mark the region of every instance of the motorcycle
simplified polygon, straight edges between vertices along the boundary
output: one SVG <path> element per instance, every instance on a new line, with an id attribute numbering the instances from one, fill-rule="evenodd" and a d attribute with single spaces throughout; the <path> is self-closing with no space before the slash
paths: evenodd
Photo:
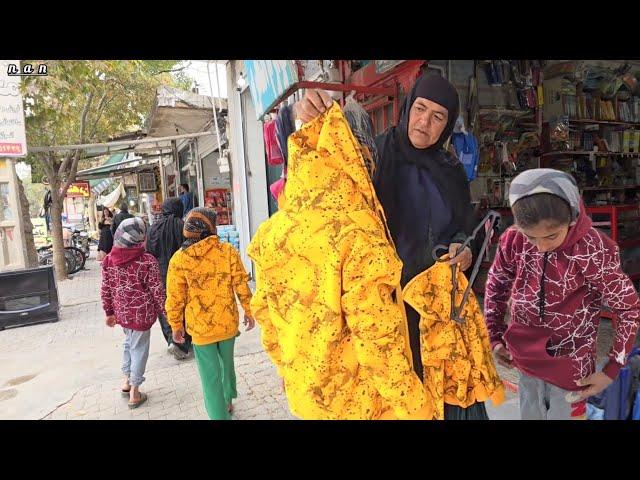
<path id="1" fill-rule="evenodd" d="M 64 251 L 66 272 L 68 275 L 73 274 L 80 270 L 78 262 L 79 255 L 80 256 L 84 257 L 83 252 L 74 247 L 65 247 Z M 49 265 L 53 265 L 53 250 L 52 245 L 47 245 L 37 249 L 38 259 L 38 264 L 44 266 Z"/>
<path id="2" fill-rule="evenodd" d="M 90 253 L 90 240 L 89 235 L 86 231 L 82 231 L 75 229 L 71 229 L 72 235 L 72 246 L 82 250 L 86 257 L 88 257 Z"/>

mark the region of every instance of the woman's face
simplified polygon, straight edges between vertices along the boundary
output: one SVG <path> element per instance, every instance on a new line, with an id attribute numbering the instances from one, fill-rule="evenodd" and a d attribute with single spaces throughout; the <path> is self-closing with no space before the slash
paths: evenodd
<path id="1" fill-rule="evenodd" d="M 409 113 L 408 130 L 408 136 L 411 143 L 415 148 L 424 149 L 434 145 L 439 139 L 447 124 L 448 118 L 448 110 L 444 107 L 434 102 L 421 97 L 417 97 L 412 105 Z"/>

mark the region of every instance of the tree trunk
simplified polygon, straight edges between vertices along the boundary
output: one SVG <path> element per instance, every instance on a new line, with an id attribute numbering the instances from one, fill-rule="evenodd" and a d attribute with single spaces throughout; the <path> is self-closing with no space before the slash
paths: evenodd
<path id="1" fill-rule="evenodd" d="M 98 230 L 97 226 L 96 203 L 96 198 L 92 193 L 89 199 L 88 206 L 89 228 L 92 233 Z"/>
<path id="2" fill-rule="evenodd" d="M 64 250 L 62 226 L 62 219 L 63 203 L 64 197 L 60 198 L 58 191 L 59 186 L 59 182 L 51 182 L 52 203 L 50 208 L 51 216 L 51 227 L 54 265 L 57 282 L 68 279 L 66 268 L 66 262 L 64 254 Z"/>
<path id="3" fill-rule="evenodd" d="M 33 233 L 33 227 L 31 220 L 29 202 L 25 193 L 22 181 L 17 177 L 18 191 L 21 211 L 21 215 L 23 219 L 24 237 L 25 241 L 24 242 L 26 265 L 27 268 L 34 268 L 38 266 L 38 258 Z"/>

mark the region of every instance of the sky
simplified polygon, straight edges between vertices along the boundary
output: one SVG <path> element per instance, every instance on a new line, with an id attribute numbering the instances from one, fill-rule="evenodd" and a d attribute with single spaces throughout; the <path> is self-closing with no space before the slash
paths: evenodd
<path id="1" fill-rule="evenodd" d="M 211 90 L 209 87 L 209 78 L 207 72 L 207 61 L 197 60 L 189 60 L 185 63 L 190 64 L 186 71 L 187 75 L 194 79 L 197 83 L 199 94 L 211 96 Z M 218 71 L 219 91 L 216 84 L 215 64 L 211 61 L 210 66 L 211 80 L 211 84 L 213 91 L 213 96 L 224 98 L 227 98 L 226 69 L 225 64 L 217 64 Z"/>

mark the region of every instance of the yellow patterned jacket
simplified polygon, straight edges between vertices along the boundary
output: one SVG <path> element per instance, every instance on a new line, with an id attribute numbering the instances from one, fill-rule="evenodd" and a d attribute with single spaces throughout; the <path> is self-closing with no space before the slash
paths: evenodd
<path id="1" fill-rule="evenodd" d="M 229 244 L 221 243 L 217 236 L 210 236 L 183 250 L 178 250 L 172 257 L 169 263 L 167 279 L 167 297 L 165 305 L 168 322 L 173 330 L 182 328 L 183 317 L 186 321 L 186 330 L 192 337 L 193 344 L 204 345 L 230 339 L 238 334 L 239 315 L 234 292 L 238 296 L 246 314 L 250 315 L 251 292 L 248 286 L 248 277 L 237 251 Z"/>
<path id="2" fill-rule="evenodd" d="M 438 262 L 432 267 L 413 278 L 405 287 L 403 292 L 404 300 L 420 314 L 421 357 L 424 369 L 424 383 L 435 402 L 435 419 L 444 419 L 444 404 L 456 405 L 465 408 L 475 403 L 491 399 L 496 406 L 504 401 L 504 388 L 494 364 L 486 325 L 475 296 L 471 293 L 463 311 L 464 323 L 461 325 L 450 319 L 452 277 L 450 265 Z M 458 287 L 457 292 L 456 305 L 460 304 L 464 290 L 468 283 L 465 275 L 458 271 L 457 276 Z"/>
<path id="3" fill-rule="evenodd" d="M 281 209 L 258 229 L 247 251 L 255 262 L 257 288 L 251 304 L 254 315 L 262 329 L 262 344 L 284 379 L 290 410 L 302 419 L 375 419 L 379 418 L 430 419 L 433 414 L 432 402 L 412 369 L 403 308 L 392 297 L 400 282 L 401 262 L 388 238 L 383 216 L 357 143 L 339 107 L 335 103 L 331 109 L 289 137 L 289 171 Z"/>

